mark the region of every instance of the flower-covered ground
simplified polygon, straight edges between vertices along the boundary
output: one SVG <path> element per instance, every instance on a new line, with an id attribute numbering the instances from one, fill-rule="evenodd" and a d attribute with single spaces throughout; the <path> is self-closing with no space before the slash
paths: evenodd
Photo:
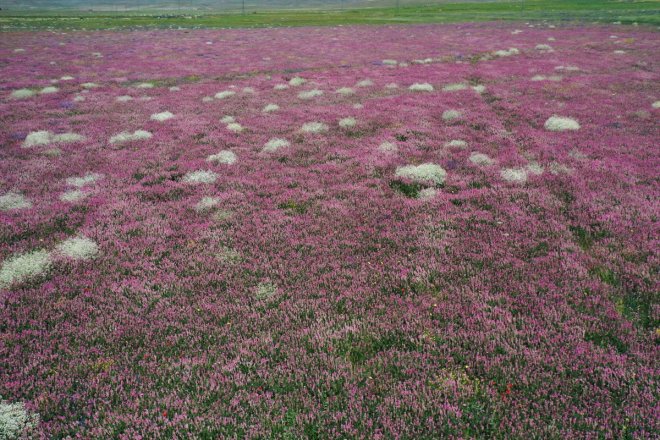
<path id="1" fill-rule="evenodd" d="M 0 45 L 0 438 L 443 438 L 654 438 L 658 432 L 658 214 L 660 36 L 654 30 L 622 26 L 572 27 L 488 24 L 235 30 L 203 30 L 70 33 L 4 33 Z"/>

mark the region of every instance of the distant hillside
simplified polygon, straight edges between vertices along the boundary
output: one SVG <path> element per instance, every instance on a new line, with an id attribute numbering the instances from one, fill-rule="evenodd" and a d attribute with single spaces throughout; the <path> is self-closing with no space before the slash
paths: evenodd
<path id="1" fill-rule="evenodd" d="M 240 9 L 242 5 L 242 0 L 0 0 L 0 6 L 4 10 L 64 9 L 69 10 L 119 11 L 126 10 L 132 11 L 139 10 L 209 10 Z M 396 0 L 245 0 L 245 5 L 251 9 L 312 8 L 331 8 L 355 6 L 387 6 L 396 4 Z M 401 3 L 410 3 L 410 0 L 401 0 Z"/>
<path id="2" fill-rule="evenodd" d="M 0 7 L 4 10 L 53 10 L 110 11 L 163 10 L 224 10 L 241 9 L 244 0 L 0 0 Z M 399 4 L 404 5 L 455 3 L 512 2 L 517 0 L 245 0 L 245 6 L 251 10 L 265 9 L 287 9 L 324 8 L 333 9 L 343 7 L 387 7 Z"/>

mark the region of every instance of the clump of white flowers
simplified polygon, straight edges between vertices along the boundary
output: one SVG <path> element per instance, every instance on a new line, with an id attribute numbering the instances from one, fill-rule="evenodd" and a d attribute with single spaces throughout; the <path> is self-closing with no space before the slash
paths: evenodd
<path id="1" fill-rule="evenodd" d="M 238 133 L 242 132 L 244 129 L 244 127 L 240 124 L 236 122 L 233 122 L 228 124 L 227 123 L 226 127 L 228 130 L 233 132 Z"/>
<path id="2" fill-rule="evenodd" d="M 36 146 L 46 145 L 52 143 L 70 143 L 79 142 L 85 140 L 85 137 L 79 134 L 73 133 L 69 133 L 55 134 L 49 131 L 45 131 L 30 132 L 27 136 L 22 145 L 24 148 L 28 148 Z"/>
<path id="3" fill-rule="evenodd" d="M 56 248 L 56 252 L 60 255 L 76 260 L 85 260 L 93 258 L 99 253 L 98 246 L 95 241 L 83 236 L 70 238 L 59 244 Z"/>
<path id="4" fill-rule="evenodd" d="M 174 118 L 174 114 L 168 111 L 163 111 L 165 112 L 156 113 L 151 115 L 149 119 L 161 122 Z"/>
<path id="5" fill-rule="evenodd" d="M 306 122 L 308 123 L 304 123 L 300 130 L 305 133 L 319 133 L 328 131 L 329 127 L 325 124 L 320 122 Z"/>
<path id="6" fill-rule="evenodd" d="M 258 300 L 263 300 L 268 299 L 272 297 L 277 293 L 278 289 L 276 285 L 270 282 L 262 282 L 256 287 L 255 291 L 255 295 Z"/>
<path id="7" fill-rule="evenodd" d="M 0 211 L 5 211 L 17 209 L 27 209 L 32 207 L 32 203 L 26 198 L 22 194 L 11 191 L 1 196 L 0 197 Z"/>
<path id="8" fill-rule="evenodd" d="M 298 95 L 298 98 L 301 99 L 305 100 L 314 98 L 323 95 L 323 91 L 318 89 L 314 89 L 312 90 L 300 92 Z"/>
<path id="9" fill-rule="evenodd" d="M 299 86 L 305 83 L 306 81 L 306 80 L 300 77 L 295 77 L 289 80 L 289 85 L 294 86 Z"/>
<path id="10" fill-rule="evenodd" d="M 553 49 L 550 45 L 546 44 L 537 44 L 535 47 L 536 50 L 544 52 L 552 52 L 553 50 Z"/>
<path id="11" fill-rule="evenodd" d="M 447 110 L 443 112 L 442 117 L 443 120 L 447 122 L 460 118 L 462 115 L 462 113 L 456 110 L 450 109 L 452 110 Z"/>
<path id="12" fill-rule="evenodd" d="M 195 210 L 201 212 L 201 211 L 205 211 L 211 209 L 215 207 L 220 203 L 220 199 L 216 197 L 210 197 L 206 196 L 208 197 L 203 197 L 195 206 Z"/>
<path id="13" fill-rule="evenodd" d="M 443 145 L 446 147 L 465 148 L 469 145 L 466 141 L 462 140 L 454 139 L 456 140 L 451 140 Z"/>
<path id="14" fill-rule="evenodd" d="M 51 266 L 51 260 L 50 253 L 44 250 L 37 250 L 17 255 L 5 260 L 0 268 L 0 289 L 8 288 L 15 283 L 23 282 L 28 279 L 45 273 Z"/>
<path id="15" fill-rule="evenodd" d="M 237 160 L 236 154 L 231 151 L 227 150 L 223 150 L 218 153 L 210 156 L 206 160 L 209 162 L 213 162 L 230 165 L 235 163 Z"/>
<path id="16" fill-rule="evenodd" d="M 521 52 L 516 48 L 510 48 L 507 50 L 500 50 L 493 52 L 493 55 L 500 57 L 506 57 L 519 54 Z"/>
<path id="17" fill-rule="evenodd" d="M 469 158 L 470 162 L 471 162 L 477 165 L 486 166 L 492 165 L 494 162 L 492 158 L 485 154 L 476 152 L 472 152 Z"/>
<path id="18" fill-rule="evenodd" d="M 288 140 L 279 138 L 272 138 L 263 146 L 262 152 L 271 153 L 276 151 L 282 148 L 290 147 L 290 143 Z"/>
<path id="19" fill-rule="evenodd" d="M 398 167 L 395 172 L 395 177 L 406 178 L 420 183 L 442 185 L 446 178 L 447 173 L 441 166 L 431 163 L 425 163 L 420 165 L 409 165 Z"/>
<path id="20" fill-rule="evenodd" d="M 93 183 L 102 178 L 102 175 L 97 173 L 88 173 L 81 177 L 73 177 L 67 178 L 66 183 L 71 186 L 79 187 L 79 188 L 91 183 Z"/>
<path id="21" fill-rule="evenodd" d="M 183 178 L 183 182 L 193 184 L 207 184 L 214 183 L 217 179 L 218 175 L 212 171 L 206 170 L 198 170 L 187 173 Z"/>
<path id="22" fill-rule="evenodd" d="M 546 130 L 553 131 L 558 131 L 577 130 L 581 128 L 580 124 L 575 120 L 571 118 L 565 117 L 556 116 L 552 116 L 545 122 L 544 126 Z"/>
<path id="23" fill-rule="evenodd" d="M 508 182 L 517 183 L 525 183 L 527 180 L 528 174 L 526 169 L 522 168 L 506 168 L 501 170 L 500 175 L 502 179 Z"/>
<path id="24" fill-rule="evenodd" d="M 279 105 L 275 104 L 267 104 L 263 109 L 262 111 L 266 113 L 269 113 L 274 112 L 280 109 Z"/>
<path id="25" fill-rule="evenodd" d="M 347 87 L 342 87 L 338 89 L 335 92 L 341 95 L 350 95 L 355 93 L 355 91 L 353 88 Z"/>
<path id="26" fill-rule="evenodd" d="M 225 99 L 231 97 L 235 95 L 235 91 L 227 90 L 216 93 L 214 96 L 217 99 Z"/>
<path id="27" fill-rule="evenodd" d="M 468 85 L 464 83 L 453 83 L 451 84 L 445 85 L 442 89 L 443 91 L 448 92 L 459 91 L 468 89 Z"/>
<path id="28" fill-rule="evenodd" d="M 112 144 L 116 144 L 128 142 L 133 141 L 145 140 L 149 139 L 153 136 L 150 132 L 143 130 L 137 130 L 132 133 L 128 132 L 122 132 L 116 135 L 111 137 L 109 141 Z"/>
<path id="29" fill-rule="evenodd" d="M 28 411 L 23 403 L 10 403 L 6 401 L 0 401 L 0 439 L 5 440 L 9 440 L 23 438 L 27 438 L 38 425 L 40 420 L 39 415 Z"/>
<path id="30" fill-rule="evenodd" d="M 54 86 L 49 86 L 41 89 L 40 93 L 43 94 L 50 94 L 55 93 L 59 91 L 59 88 L 58 88 Z"/>
<path id="31" fill-rule="evenodd" d="M 356 119 L 352 117 L 347 117 L 339 120 L 338 125 L 342 128 L 349 128 L 354 127 L 357 123 Z"/>
<path id="32" fill-rule="evenodd" d="M 369 87 L 374 85 L 373 81 L 369 79 L 365 79 L 360 81 L 355 85 L 358 87 Z"/>
<path id="33" fill-rule="evenodd" d="M 13 91 L 10 95 L 11 98 L 18 99 L 24 99 L 35 96 L 36 93 L 33 90 L 25 88 L 21 88 L 23 89 L 18 89 Z"/>
<path id="34" fill-rule="evenodd" d="M 410 86 L 409 85 L 409 90 L 414 91 L 423 91 L 430 92 L 434 90 L 434 88 L 431 84 L 427 83 L 415 83 Z"/>

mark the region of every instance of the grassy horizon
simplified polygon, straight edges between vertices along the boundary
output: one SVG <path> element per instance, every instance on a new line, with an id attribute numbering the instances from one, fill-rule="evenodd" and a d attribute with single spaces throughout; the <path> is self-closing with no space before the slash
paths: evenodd
<path id="1" fill-rule="evenodd" d="M 365 24 L 443 23 L 506 20 L 606 23 L 619 22 L 625 24 L 660 25 L 660 2 L 654 1 L 623 2 L 610 0 L 585 0 L 569 1 L 538 0 L 534 1 L 484 2 L 459 2 L 434 5 L 407 5 L 399 7 L 382 7 L 351 9 L 334 9 L 322 10 L 314 9 L 249 11 L 242 15 L 239 11 L 151 11 L 140 13 L 136 11 L 100 12 L 43 10 L 39 11 L 0 11 L 0 27 L 3 31 L 54 29 L 85 30 L 147 28 L 224 28 L 298 26 L 322 26 Z"/>

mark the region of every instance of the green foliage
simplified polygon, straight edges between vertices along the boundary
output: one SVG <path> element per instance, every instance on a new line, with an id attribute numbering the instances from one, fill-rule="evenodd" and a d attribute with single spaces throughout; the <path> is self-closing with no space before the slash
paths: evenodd
<path id="1" fill-rule="evenodd" d="M 334 26 L 340 24 L 371 24 L 457 22 L 505 20 L 533 20 L 595 22 L 609 23 L 619 21 L 624 24 L 636 23 L 654 25 L 660 24 L 660 3 L 652 0 L 640 1 L 594 0 L 529 0 L 522 2 L 518 1 L 460 2 L 422 5 L 406 4 L 399 7 L 378 7 L 357 9 L 295 10 L 266 10 L 252 11 L 248 14 L 239 14 L 240 10 L 228 11 L 210 11 L 204 14 L 184 10 L 177 14 L 162 14 L 156 10 L 141 12 L 122 11 L 118 12 L 89 12 L 77 10 L 16 10 L 4 12 L 0 17 L 0 26 L 7 30 L 30 29 L 75 29 L 86 30 L 116 28 L 212 28 L 243 27 L 302 26 Z M 73 15 L 79 20 L 70 20 Z"/>

